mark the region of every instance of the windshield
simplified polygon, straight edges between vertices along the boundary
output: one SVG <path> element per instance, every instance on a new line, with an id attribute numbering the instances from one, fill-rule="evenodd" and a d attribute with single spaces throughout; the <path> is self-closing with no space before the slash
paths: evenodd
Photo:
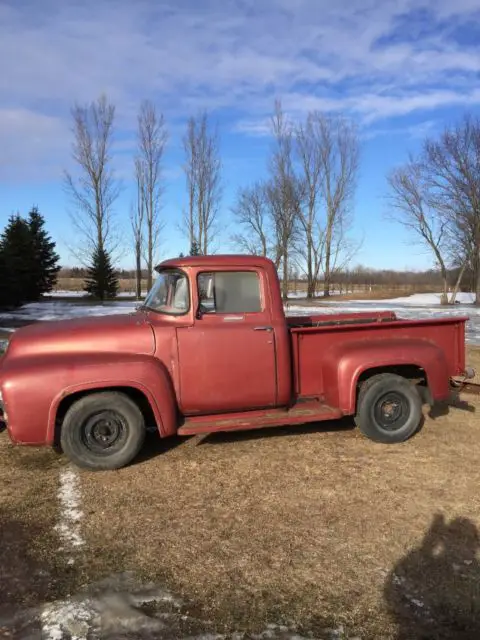
<path id="1" fill-rule="evenodd" d="M 157 312 L 175 315 L 181 315 L 186 313 L 189 309 L 189 299 L 188 280 L 186 275 L 182 272 L 178 270 L 168 269 L 160 272 L 145 300 L 144 305 L 147 308 Z"/>

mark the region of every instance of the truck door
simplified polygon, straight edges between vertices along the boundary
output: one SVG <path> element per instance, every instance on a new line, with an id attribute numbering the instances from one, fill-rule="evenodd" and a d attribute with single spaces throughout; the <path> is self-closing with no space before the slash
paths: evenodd
<path id="1" fill-rule="evenodd" d="M 245 269 L 202 272 L 197 275 L 198 311 L 194 326 L 177 328 L 179 356 L 180 408 L 185 415 L 237 411 L 275 406 L 277 400 L 277 377 L 275 351 L 275 333 L 271 325 L 270 306 L 266 296 L 266 283 L 263 272 Z"/>

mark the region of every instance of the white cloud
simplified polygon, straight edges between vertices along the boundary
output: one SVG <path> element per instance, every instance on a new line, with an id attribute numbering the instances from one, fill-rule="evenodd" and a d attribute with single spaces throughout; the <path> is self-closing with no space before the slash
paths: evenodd
<path id="1" fill-rule="evenodd" d="M 282 96 L 286 108 L 299 115 L 312 108 L 330 111 L 342 109 L 369 123 L 390 117 L 452 105 L 479 104 L 479 92 L 471 87 L 480 69 L 480 47 L 464 47 L 451 39 L 447 24 L 473 23 L 480 8 L 479 0 L 336 0 L 211 0 L 175 0 L 153 3 L 146 0 L 109 2 L 45 0 L 41 3 L 1 3 L 0 21 L 2 25 L 0 89 L 3 110 L 0 115 L 0 169 L 23 170 L 32 160 L 29 147 L 34 139 L 35 161 L 43 154 L 53 166 L 67 150 L 69 108 L 74 101 L 89 101 L 104 90 L 118 106 L 119 127 L 132 131 L 135 125 L 135 114 L 140 98 L 154 97 L 174 124 L 199 108 L 231 110 L 239 122 L 232 125 L 236 131 L 258 135 L 265 131 L 265 122 L 275 96 Z M 423 8 L 431 12 L 431 21 L 448 21 L 413 42 L 400 31 L 398 17 Z M 20 119 L 9 124 L 13 112 Z"/>

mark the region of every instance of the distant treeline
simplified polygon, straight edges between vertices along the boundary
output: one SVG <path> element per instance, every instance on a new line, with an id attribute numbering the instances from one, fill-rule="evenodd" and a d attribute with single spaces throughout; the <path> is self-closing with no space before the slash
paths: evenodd
<path id="1" fill-rule="evenodd" d="M 442 276 L 439 270 L 432 269 L 421 271 L 374 269 L 362 266 L 358 266 L 349 270 L 338 271 L 333 275 L 331 286 L 333 290 L 347 291 L 361 287 L 382 287 L 394 289 L 410 288 L 414 289 L 427 288 L 437 289 L 442 286 Z M 59 278 L 83 280 L 87 275 L 87 269 L 80 267 L 63 267 L 59 273 Z M 291 285 L 295 283 L 302 289 L 308 278 L 299 272 L 292 271 L 289 280 Z M 136 269 L 122 269 L 116 271 L 117 278 L 124 280 L 134 280 L 136 276 Z M 471 280 L 472 275 L 467 272 L 463 276 L 462 290 L 472 290 L 472 284 Z M 455 282 L 458 275 L 458 269 L 449 271 L 449 279 L 451 283 Z M 147 271 L 142 269 L 142 279 L 147 280 Z M 323 278 L 319 279 L 319 289 L 323 289 Z"/>

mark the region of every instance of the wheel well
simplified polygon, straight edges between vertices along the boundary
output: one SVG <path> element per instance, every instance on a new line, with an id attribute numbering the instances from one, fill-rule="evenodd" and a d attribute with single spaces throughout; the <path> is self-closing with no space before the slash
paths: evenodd
<path id="1" fill-rule="evenodd" d="M 357 406 L 358 397 L 361 387 L 366 381 L 374 376 L 381 374 L 389 373 L 401 376 L 409 380 L 416 385 L 421 396 L 423 403 L 428 404 L 432 403 L 428 386 L 428 380 L 425 370 L 417 365 L 401 365 L 395 365 L 372 368 L 365 371 L 359 376 L 357 383 L 355 406 Z"/>
<path id="2" fill-rule="evenodd" d="M 154 413 L 146 396 L 140 390 L 130 387 L 108 387 L 99 389 L 80 391 L 69 395 L 62 399 L 58 407 L 55 419 L 54 445 L 58 447 L 60 444 L 60 434 L 64 419 L 69 409 L 75 402 L 81 398 L 95 393 L 110 392 L 117 392 L 122 393 L 130 398 L 139 407 L 144 419 L 146 428 L 158 430 L 158 425 Z"/>

